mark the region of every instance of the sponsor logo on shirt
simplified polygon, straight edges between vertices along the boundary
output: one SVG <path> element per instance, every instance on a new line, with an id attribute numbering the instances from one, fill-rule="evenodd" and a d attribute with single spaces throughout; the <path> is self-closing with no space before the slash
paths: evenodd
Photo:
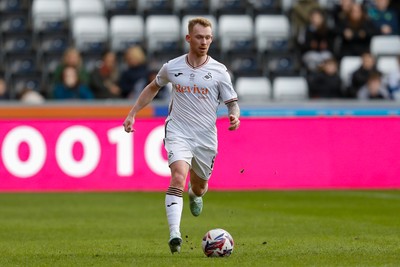
<path id="1" fill-rule="evenodd" d="M 189 93 L 203 95 L 208 95 L 209 91 L 209 89 L 205 87 L 197 87 L 196 83 L 194 86 L 187 86 L 179 84 L 176 84 L 175 87 L 176 92 L 181 93 Z"/>

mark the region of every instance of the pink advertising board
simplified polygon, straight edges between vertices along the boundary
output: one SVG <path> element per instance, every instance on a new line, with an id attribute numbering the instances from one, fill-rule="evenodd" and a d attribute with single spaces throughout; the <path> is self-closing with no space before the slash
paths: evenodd
<path id="1" fill-rule="evenodd" d="M 217 123 L 219 134 L 219 150 L 213 175 L 210 181 L 210 190 L 308 189 L 389 189 L 400 188 L 400 119 L 396 117 L 379 117 L 374 118 L 358 117 L 340 117 L 334 118 L 314 117 L 312 118 L 243 118 L 240 130 L 233 132 L 227 131 L 228 121 L 222 117 Z M 0 175 L 0 192 L 29 191 L 161 191 L 167 188 L 169 181 L 169 171 L 162 142 L 164 131 L 163 127 L 164 119 L 138 119 L 135 134 L 128 134 L 123 131 L 121 120 L 73 120 L 69 119 L 53 120 L 0 120 L 0 142 L 1 146 Z"/>

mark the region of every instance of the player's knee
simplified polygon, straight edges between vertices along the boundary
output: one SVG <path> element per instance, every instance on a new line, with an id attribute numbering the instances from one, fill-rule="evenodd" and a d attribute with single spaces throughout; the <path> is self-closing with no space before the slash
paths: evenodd
<path id="1" fill-rule="evenodd" d="M 171 186 L 176 187 L 174 188 L 179 188 L 183 190 L 185 186 L 186 178 L 187 177 L 183 174 L 178 173 L 174 173 L 171 178 Z"/>
<path id="2" fill-rule="evenodd" d="M 195 195 L 197 196 L 201 196 L 205 194 L 207 190 L 207 184 L 198 184 L 200 185 L 192 186 L 192 190 Z"/>

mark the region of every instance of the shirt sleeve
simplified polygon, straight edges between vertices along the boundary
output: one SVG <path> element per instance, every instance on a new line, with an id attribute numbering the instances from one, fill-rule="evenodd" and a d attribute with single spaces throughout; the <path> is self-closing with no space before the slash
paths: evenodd
<path id="1" fill-rule="evenodd" d="M 227 70 L 225 69 L 226 70 L 222 73 L 221 78 L 219 82 L 219 89 L 221 98 L 224 103 L 227 104 L 231 102 L 236 101 L 238 100 L 237 95 L 237 94 L 234 89 L 232 83 L 231 78 Z"/>
<path id="2" fill-rule="evenodd" d="M 168 84 L 170 81 L 168 77 L 168 63 L 165 63 L 161 68 L 158 73 L 155 80 L 158 86 L 161 87 L 162 87 Z"/>

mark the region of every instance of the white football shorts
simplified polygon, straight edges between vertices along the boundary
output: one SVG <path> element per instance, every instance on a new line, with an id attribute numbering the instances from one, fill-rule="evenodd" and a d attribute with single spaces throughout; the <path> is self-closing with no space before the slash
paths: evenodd
<path id="1" fill-rule="evenodd" d="M 217 153 L 216 149 L 212 149 L 208 147 L 201 146 L 192 140 L 188 140 L 178 136 L 171 137 L 167 136 L 169 137 L 164 138 L 164 142 L 165 148 L 168 153 L 168 164 L 170 165 L 174 162 L 179 160 L 183 160 L 189 164 L 191 170 L 193 170 L 201 179 L 208 180 L 210 177 L 213 169 L 215 158 Z"/>

